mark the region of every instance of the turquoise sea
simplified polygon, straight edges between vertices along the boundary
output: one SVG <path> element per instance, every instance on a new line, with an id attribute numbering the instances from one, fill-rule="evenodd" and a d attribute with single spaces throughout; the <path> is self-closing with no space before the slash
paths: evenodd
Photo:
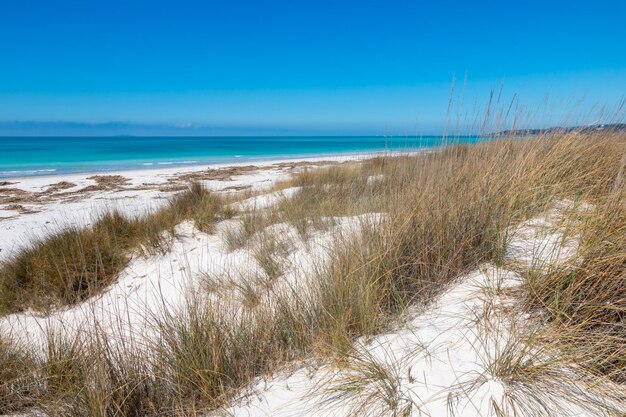
<path id="1" fill-rule="evenodd" d="M 403 152 L 434 148 L 453 143 L 472 143 L 478 141 L 478 137 L 459 137 L 450 140 L 435 136 L 394 138 L 382 137 L 282 137 L 0 137 L 0 178 L 91 172 L 101 172 L 134 169 L 160 168 L 170 166 L 202 165 L 224 163 L 241 163 L 307 157 L 365 153 L 381 151 L 394 152 Z"/>

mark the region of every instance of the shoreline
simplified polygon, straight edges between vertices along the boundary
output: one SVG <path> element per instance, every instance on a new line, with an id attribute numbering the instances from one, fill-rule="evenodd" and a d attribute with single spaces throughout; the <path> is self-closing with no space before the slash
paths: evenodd
<path id="1" fill-rule="evenodd" d="M 413 152 L 376 152 L 327 156 L 314 156 L 307 158 L 276 159 L 260 161 L 255 163 L 243 162 L 180 167 L 168 167 L 96 173 L 62 174 L 3 179 L 5 185 L 0 185 L 0 262 L 16 251 L 44 237 L 69 227 L 81 227 L 89 225 L 102 213 L 115 210 L 132 217 L 146 214 L 166 203 L 172 195 L 187 188 L 190 182 L 200 182 L 211 191 L 222 193 L 256 193 L 271 189 L 273 185 L 305 167 L 315 168 L 327 165 L 353 162 L 357 163 L 380 155 L 395 155 L 421 154 L 431 152 L 427 149 Z"/>
<path id="2" fill-rule="evenodd" d="M 229 162 L 209 163 L 165 165 L 158 167 L 148 165 L 144 168 L 112 170 L 101 170 L 74 172 L 62 172 L 37 175 L 15 176 L 0 176 L 0 182 L 21 182 L 39 180 L 52 180 L 60 178 L 64 180 L 79 179 L 87 176 L 104 175 L 119 175 L 133 177 L 138 176 L 163 175 L 174 175 L 180 173 L 186 173 L 211 169 L 219 169 L 246 166 L 268 167 L 274 165 L 285 163 L 332 161 L 337 162 L 343 162 L 351 160 L 359 160 L 382 156 L 391 156 L 417 154 L 431 152 L 432 148 L 424 148 L 419 150 L 399 151 L 387 150 L 383 151 L 339 153 L 331 154 L 316 154 L 309 156 L 288 156 L 284 158 L 273 156 L 269 159 L 247 159 L 241 162 L 235 161 Z"/>
<path id="3" fill-rule="evenodd" d="M 102 175 L 142 172 L 149 171 L 167 172 L 172 171 L 207 169 L 216 169 L 235 166 L 249 165 L 266 166 L 285 162 L 330 160 L 350 158 L 366 158 L 383 155 L 396 155 L 422 153 L 432 151 L 431 147 L 424 148 L 369 151 L 363 151 L 288 155 L 274 155 L 265 157 L 261 156 L 241 158 L 233 156 L 231 160 L 216 162 L 180 161 L 144 163 L 132 168 L 127 167 L 119 168 L 98 168 L 81 170 L 76 172 L 69 171 L 59 171 L 55 168 L 26 169 L 22 172 L 41 172 L 41 174 L 19 175 L 0 175 L 0 182 L 4 181 L 8 182 L 25 180 L 31 178 L 47 178 L 63 176 Z M 20 172 L 18 171 L 1 171 L 0 172 Z"/>

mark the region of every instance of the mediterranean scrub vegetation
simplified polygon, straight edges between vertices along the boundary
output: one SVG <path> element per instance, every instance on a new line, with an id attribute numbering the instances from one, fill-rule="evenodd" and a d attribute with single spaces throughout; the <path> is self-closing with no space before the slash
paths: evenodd
<path id="1" fill-rule="evenodd" d="M 521 269 L 524 279 L 518 307 L 537 317 L 562 356 L 599 376 L 626 384 L 626 136 L 618 133 L 558 132 L 532 138 L 488 140 L 474 145 L 456 145 L 431 153 L 378 158 L 314 170 L 306 170 L 275 186 L 277 190 L 300 186 L 292 198 L 283 198 L 276 206 L 237 214 L 226 208 L 223 198 L 196 185 L 173 199 L 168 206 L 146 217 L 132 219 L 110 212 L 89 227 L 59 232 L 23 250 L 0 266 L 0 309 L 5 315 L 31 308 L 43 311 L 80 302 L 109 287 L 134 253 L 167 250 L 167 237 L 181 221 L 191 219 L 199 229 L 213 234 L 213 224 L 234 215 L 247 232 L 240 236 L 229 235 L 231 250 L 246 246 L 254 234 L 269 233 L 270 225 L 290 224 L 304 242 L 342 216 L 380 214 L 380 223 L 363 222 L 358 233 L 334 236 L 332 258 L 314 268 L 306 288 L 289 287 L 271 293 L 271 301 L 240 306 L 232 299 L 190 293 L 185 308 L 152 318 L 158 337 L 137 343 L 112 344 L 97 328 L 68 341 L 56 334 L 50 335 L 45 353 L 30 351 L 7 340 L 0 340 L 0 413 L 36 407 L 50 415 L 136 416 L 141 415 L 192 415 L 227 405 L 256 378 L 303 359 L 324 358 L 341 363 L 349 360 L 356 337 L 378 334 L 402 319 L 409 306 L 426 306 L 458 277 L 484 263 L 505 264 L 511 228 L 542 213 L 561 201 L 583 202 L 588 209 L 567 211 L 564 222 L 581 240 L 574 261 L 550 268 Z M 280 280 L 280 256 L 273 257 L 275 244 L 254 255 L 264 260 L 273 280 Z"/>

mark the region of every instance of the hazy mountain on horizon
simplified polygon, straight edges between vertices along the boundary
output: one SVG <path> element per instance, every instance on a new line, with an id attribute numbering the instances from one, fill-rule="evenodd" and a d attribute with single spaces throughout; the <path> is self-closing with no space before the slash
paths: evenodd
<path id="1" fill-rule="evenodd" d="M 76 122 L 64 122 L 9 121 L 0 123 L 0 136 L 213 136 L 296 135 L 371 134 L 377 134 L 368 129 L 345 129 L 331 128 L 325 129 L 305 127 L 251 126 L 217 126 L 182 124 L 157 124 L 118 122 L 90 123 Z"/>
<path id="2" fill-rule="evenodd" d="M 48 122 L 26 121 L 8 121 L 0 123 L 0 137 L 57 136 L 108 136 L 112 137 L 137 136 L 386 136 L 415 136 L 415 132 L 401 134 L 397 132 L 382 129 L 331 126 L 327 128 L 312 127 L 248 126 L 217 126 L 182 124 L 149 124 L 122 122 L 87 123 L 81 122 Z M 577 130 L 585 132 L 603 130 L 626 131 L 626 124 L 591 124 L 580 126 L 555 126 L 544 128 L 533 128 L 500 130 L 491 134 L 500 135 L 536 135 L 558 130 L 572 131 Z M 432 128 L 427 132 L 420 130 L 416 136 L 437 136 L 443 133 L 440 129 Z M 476 132 L 465 132 L 460 135 L 476 135 Z"/>

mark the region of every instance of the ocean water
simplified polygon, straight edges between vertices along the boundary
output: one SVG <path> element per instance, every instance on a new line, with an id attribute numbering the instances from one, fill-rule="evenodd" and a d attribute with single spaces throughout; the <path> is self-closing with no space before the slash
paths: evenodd
<path id="1" fill-rule="evenodd" d="M 366 153 L 381 151 L 394 152 L 403 152 L 434 148 L 453 143 L 475 143 L 479 138 L 467 137 L 448 139 L 432 136 L 426 137 L 392 138 L 380 137 L 0 137 L 0 178 L 77 173 L 99 172 L 179 166 L 231 163 L 252 163 L 256 161 Z"/>

